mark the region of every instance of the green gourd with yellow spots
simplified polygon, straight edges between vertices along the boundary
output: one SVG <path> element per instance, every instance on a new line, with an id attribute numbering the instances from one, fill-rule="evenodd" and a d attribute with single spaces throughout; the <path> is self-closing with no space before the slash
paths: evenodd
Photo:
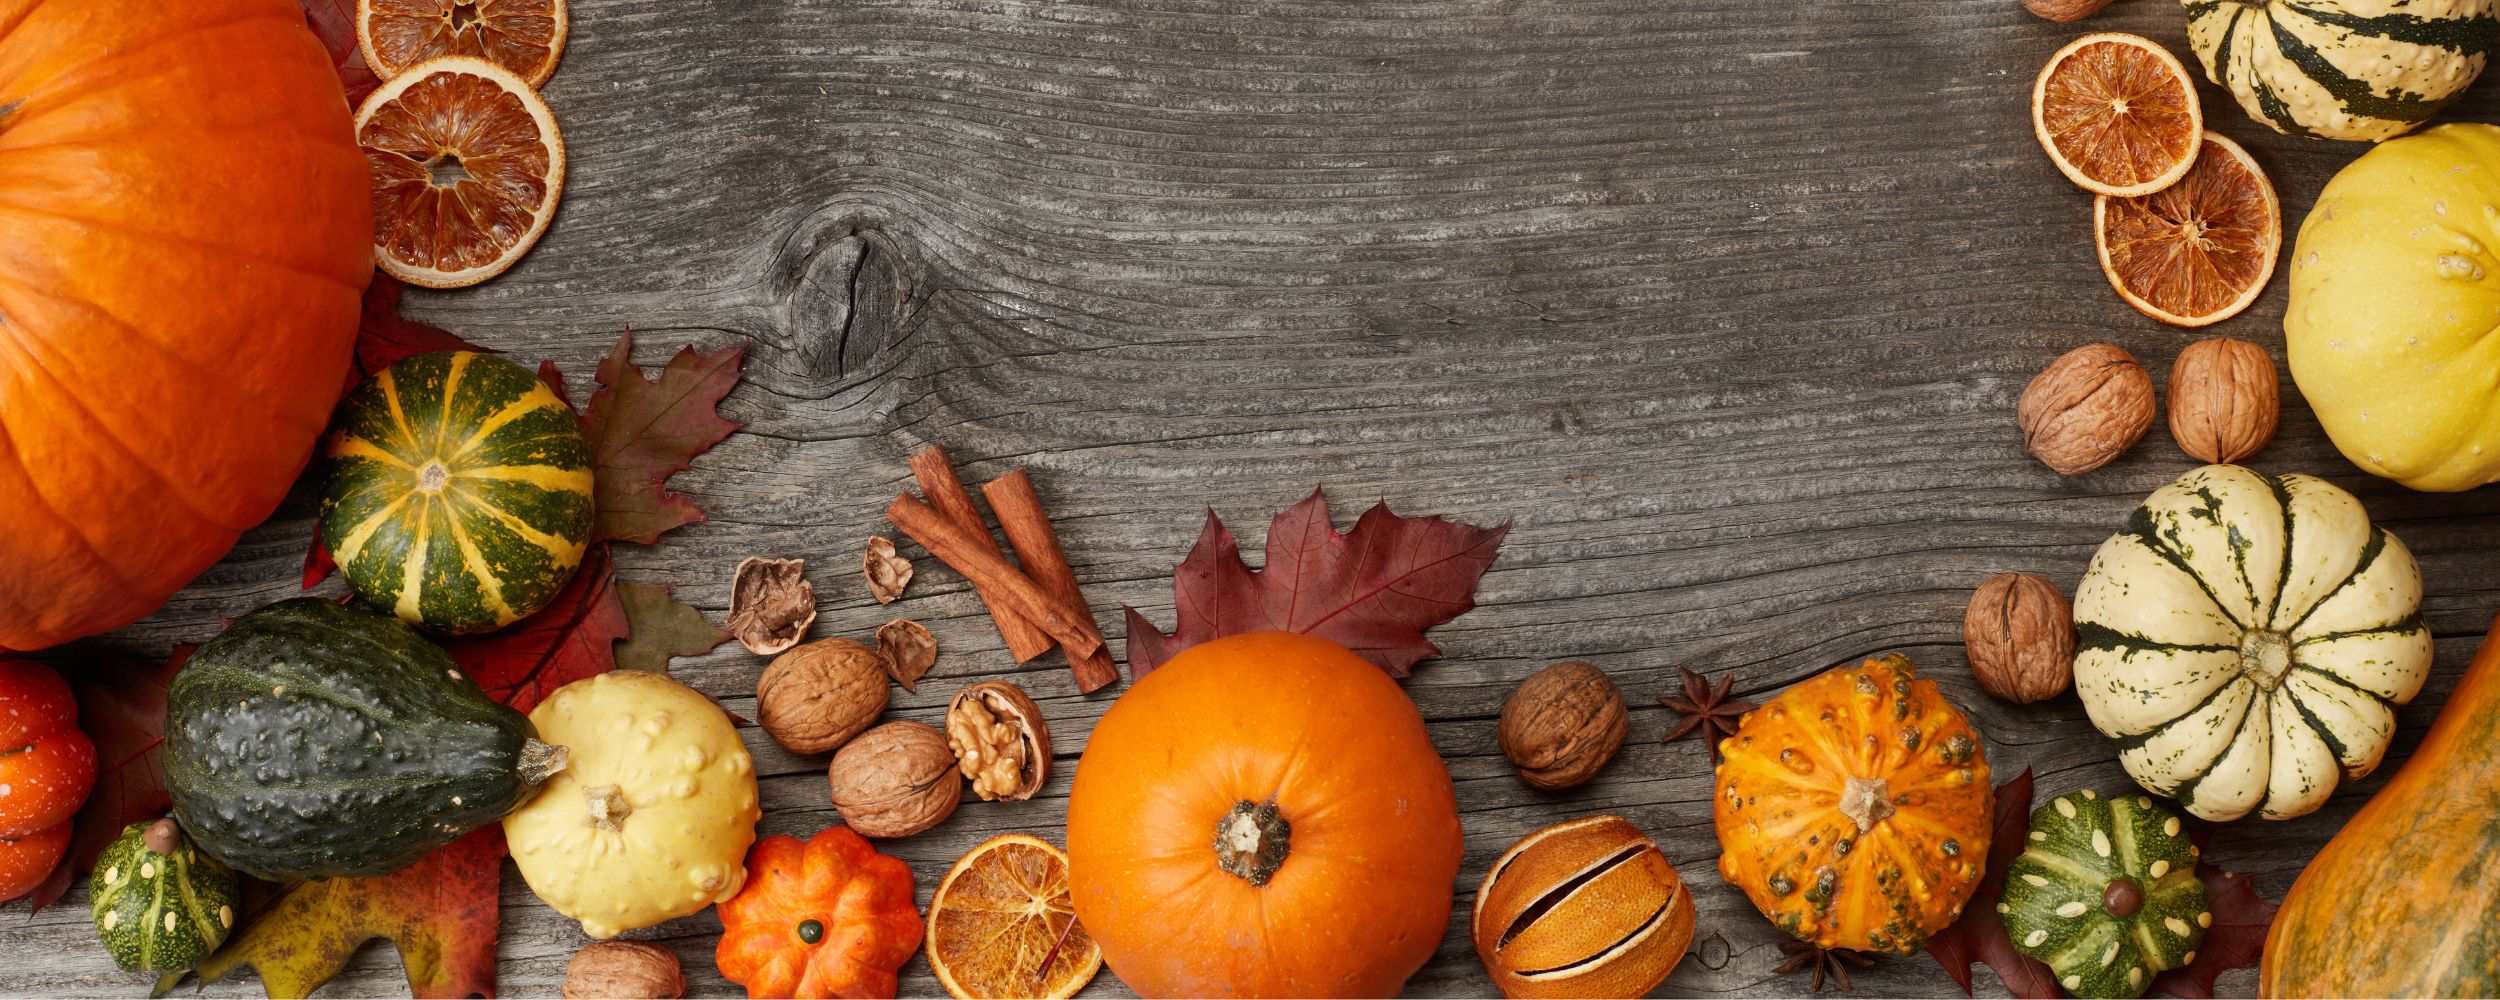
<path id="1" fill-rule="evenodd" d="M 2004 927 L 2019 951 L 2048 965 L 2061 986 L 2076 997 L 2131 998 L 2143 996 L 2156 974 L 2192 963 L 2212 919 L 2196 869 L 2198 851 L 2182 830 L 2181 819 L 2141 795 L 2110 800 L 2086 790 L 2057 797 L 2034 810 L 2024 852 L 2008 865 L 1998 909 Z"/>
<path id="2" fill-rule="evenodd" d="M 542 608 L 565 585 L 581 561 L 593 523 L 593 477 L 589 450 L 575 413 L 533 371 L 499 356 L 446 350 L 396 362 L 350 393 L 340 404 L 325 449 L 328 467 L 320 504 L 323 541 L 360 598 L 426 630 L 445 634 L 469 634 L 497 629 Z"/>
<path id="3" fill-rule="evenodd" d="M 172 818 L 130 824 L 100 857 L 92 876 L 89 901 L 99 937 L 122 970 L 169 974 L 191 969 L 222 944 L 234 926 L 238 884 L 234 875 L 215 859 L 197 851 Z"/>

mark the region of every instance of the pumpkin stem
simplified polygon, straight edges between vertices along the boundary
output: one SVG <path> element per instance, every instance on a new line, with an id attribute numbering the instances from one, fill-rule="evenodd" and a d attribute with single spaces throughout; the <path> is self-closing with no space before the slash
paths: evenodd
<path id="1" fill-rule="evenodd" d="M 1861 833 L 1871 831 L 1874 826 L 1895 813 L 1898 809 L 1889 796 L 1887 782 L 1881 778 L 1865 778 L 1853 775 L 1848 778 L 1838 806 L 1839 811 L 1853 820 Z"/>
<path id="2" fill-rule="evenodd" d="M 449 472 L 440 460 L 430 460 L 418 470 L 415 488 L 418 492 L 432 494 L 441 492 L 447 483 Z"/>
<path id="3" fill-rule="evenodd" d="M 2281 633 L 2256 628 L 2245 633 L 2240 650 L 2240 671 L 2255 680 L 2263 690 L 2270 691 L 2278 687 L 2288 670 L 2291 660 L 2291 641 Z"/>
<path id="4" fill-rule="evenodd" d="M 149 851 L 158 854 L 172 854 L 179 842 L 179 829 L 175 820 L 169 816 L 156 821 L 148 827 L 143 836 L 143 843 Z"/>
<path id="5" fill-rule="evenodd" d="M 2144 897 L 2142 887 L 2132 879 L 2119 878 L 2112 881 L 2105 887 L 2104 906 L 2109 914 L 2122 919 L 2133 916 L 2140 911 Z"/>
<path id="6" fill-rule="evenodd" d="M 622 823 L 633 811 L 618 785 L 584 786 L 583 793 L 588 806 L 585 824 L 604 831 L 615 832 L 621 830 Z"/>
<path id="7" fill-rule="evenodd" d="M 1246 880 L 1254 887 L 1265 887 L 1289 854 L 1290 823 L 1282 817 L 1274 800 L 1258 805 L 1243 799 L 1218 822 L 1215 830 L 1214 847 L 1221 870 Z"/>
<path id="8" fill-rule="evenodd" d="M 536 787 L 566 768 L 569 760 L 569 750 L 564 746 L 545 743 L 535 739 L 527 739 L 519 753 L 516 774 L 525 786 Z"/>

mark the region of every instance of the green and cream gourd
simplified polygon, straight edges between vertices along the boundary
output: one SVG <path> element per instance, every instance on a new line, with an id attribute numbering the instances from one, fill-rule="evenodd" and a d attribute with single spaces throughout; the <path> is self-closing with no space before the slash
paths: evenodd
<path id="1" fill-rule="evenodd" d="M 156 973 L 181 972 L 193 968 L 224 942 L 236 920 L 238 883 L 234 875 L 215 859 L 199 852 L 171 818 L 130 824 L 101 854 L 91 876 L 90 907 L 99 938 L 122 970 Z"/>
<path id="2" fill-rule="evenodd" d="M 2024 852 L 2007 866 L 1998 913 L 2017 950 L 2048 965 L 2061 986 L 2077 998 L 2132 998 L 2142 996 L 2158 973 L 2190 964 L 2212 921 L 2202 882 L 2195 873 L 2198 850 L 2182 832 L 2181 820 L 2143 796 L 2104 799 L 2088 790 L 2057 797 L 2033 811 Z"/>
<path id="3" fill-rule="evenodd" d="M 340 404 L 324 451 L 329 464 L 322 492 L 321 527 L 324 542 L 359 597 L 431 632 L 465 634 L 497 629 L 541 608 L 564 586 L 581 561 L 593 522 L 593 476 L 588 448 L 575 413 L 533 372 L 499 356 L 466 352 L 437 352 L 396 362 L 350 393 Z"/>
<path id="4" fill-rule="evenodd" d="M 2395 727 L 2395 708 L 2418 694 L 2431 662 L 2431 637 L 2417 613 L 2423 587 L 2412 555 L 2393 535 L 2372 526 L 2358 499 L 2323 480 L 2303 475 L 2269 477 L 2238 466 L 2216 465 L 2195 469 L 2154 493 L 2096 553 L 2074 597 L 2078 645 L 2073 685 L 2096 728 L 2119 741 L 2121 764 L 2136 781 L 2206 819 L 2229 820 L 2254 812 L 2274 820 L 2302 815 L 2321 805 L 2343 779 L 2363 776 L 2379 764 Z"/>
<path id="5" fill-rule="evenodd" d="M 564 766 L 565 749 L 539 742 L 527 717 L 488 698 L 446 653 L 407 624 L 385 613 L 299 597 L 250 612 L 197 650 L 174 677 L 167 699 L 163 765 L 175 816 L 196 846 L 238 871 L 272 880 L 384 875 L 479 826 L 497 821 L 527 801 L 541 782 Z"/>
<path id="6" fill-rule="evenodd" d="M 2182 0 L 2188 15 L 2188 37 L 2210 80 L 2233 94 L 2250 117 L 2282 133 L 2304 137 L 2376 141 L 2402 134 L 2426 120 L 2462 93 L 2481 71 L 2500 26 L 2494 15 L 2495 0 Z"/>

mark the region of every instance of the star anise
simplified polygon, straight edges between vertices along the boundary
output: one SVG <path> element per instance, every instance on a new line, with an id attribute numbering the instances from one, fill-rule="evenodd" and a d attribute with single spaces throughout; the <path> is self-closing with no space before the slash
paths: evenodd
<path id="1" fill-rule="evenodd" d="M 1672 742 L 1697 731 L 1702 732 L 1714 766 L 1720 761 L 1719 741 L 1735 732 L 1743 715 L 1757 707 L 1748 700 L 1731 696 L 1735 677 L 1733 672 L 1723 675 L 1715 688 L 1700 674 L 1680 665 L 1676 668 L 1683 674 L 1682 699 L 1669 694 L 1660 698 L 1659 703 L 1683 716 L 1662 738 L 1662 742 Z"/>
<path id="2" fill-rule="evenodd" d="M 1852 968 L 1868 968 L 1876 963 L 1873 957 L 1854 950 L 1822 947 L 1802 940 L 1787 940 L 1779 943 L 1780 952 L 1791 957 L 1773 970 L 1778 975 L 1792 974 L 1810 967 L 1813 972 L 1811 991 L 1817 993 L 1822 990 L 1827 973 L 1842 992 L 1854 991 L 1848 970 Z"/>

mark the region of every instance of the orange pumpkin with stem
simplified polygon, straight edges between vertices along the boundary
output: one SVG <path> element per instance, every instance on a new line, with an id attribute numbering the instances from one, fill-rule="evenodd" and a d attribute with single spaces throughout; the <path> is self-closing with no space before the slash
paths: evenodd
<path id="1" fill-rule="evenodd" d="M 1462 842 L 1451 780 L 1411 700 L 1388 675 L 1335 643 L 1304 635 L 1266 632 L 1225 637 L 1193 647 L 1137 681 L 1096 724 L 1077 769 L 1067 811 L 1070 884 L 1078 919 L 1099 944 L 1106 964 L 1132 989 L 1145 996 L 1382 996 L 1395 994 L 1438 948 L 1449 919 Z"/>
<path id="2" fill-rule="evenodd" d="M 1722 742 L 1713 807 L 1723 875 L 1783 931 L 1821 947 L 1909 954 L 1958 916 L 1984 872 L 1992 831 L 1993 792 L 1983 747 L 1965 715 L 1944 699 L 1935 683 L 1915 678 L 1910 660 L 1897 654 L 1834 669 L 1793 687 L 1744 717 L 1737 732 Z"/>
<path id="3" fill-rule="evenodd" d="M 737 895 L 716 906 L 724 929 L 716 947 L 716 965 L 723 976 L 746 987 L 750 997 L 813 1000 L 832 997 L 895 997 L 899 970 L 921 946 L 923 926 L 914 901 L 913 873 L 903 861 L 881 853 L 849 827 L 830 827 L 803 843 L 792 837 L 776 835 L 757 842 L 747 858 L 747 881 Z"/>
<path id="4" fill-rule="evenodd" d="M 0 189 L 0 287 L 0 512 L 0 648 L 37 649 L 120 625 L 151 612 L 274 509 L 308 458 L 346 379 L 361 294 L 372 272 L 369 177 L 338 78 L 295 0 L 85 0 L 71 4 L 0 0 Z"/>

